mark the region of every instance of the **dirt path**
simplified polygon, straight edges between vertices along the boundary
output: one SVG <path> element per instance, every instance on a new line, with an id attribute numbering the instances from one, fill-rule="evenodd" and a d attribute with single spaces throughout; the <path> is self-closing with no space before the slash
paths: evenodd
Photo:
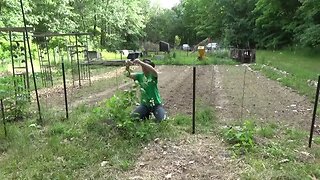
<path id="1" fill-rule="evenodd" d="M 307 97 L 299 95 L 299 94 L 290 88 L 282 86 L 277 82 L 268 79 L 257 72 L 251 71 L 245 66 L 215 66 L 215 74 L 216 106 L 222 120 L 226 121 L 237 120 L 241 120 L 241 109 L 242 109 L 242 119 L 258 120 L 262 122 L 267 122 L 271 121 L 292 127 L 301 128 L 309 131 L 312 114 L 312 105 Z M 243 98 L 243 89 L 245 68 L 247 68 L 245 79 L 244 98 Z M 243 103 L 243 109 L 241 107 Z"/>
<path id="2" fill-rule="evenodd" d="M 89 81 L 83 81 L 81 88 L 76 84 L 74 87 L 72 84 L 72 82 L 68 81 L 67 86 L 68 104 L 71 109 L 77 107 L 82 104 L 90 105 L 94 105 L 95 103 L 100 102 L 112 96 L 116 90 L 125 88 L 131 83 L 124 83 L 123 79 L 120 78 L 124 71 L 126 67 L 122 67 L 100 74 L 92 76 L 91 79 L 92 86 L 89 85 Z M 39 95 L 40 99 L 46 108 L 50 107 L 51 108 L 59 109 L 64 110 L 64 92 L 63 85 L 60 84 L 53 87 L 48 88 L 44 88 L 39 91 Z"/>
<path id="3" fill-rule="evenodd" d="M 118 177 L 118 179 L 147 180 L 179 179 L 183 179 L 187 180 L 192 179 L 201 179 L 205 180 L 210 179 L 239 179 L 241 173 L 244 171 L 245 167 L 241 161 L 230 157 L 231 156 L 219 139 L 217 137 L 210 135 L 193 135 L 185 134 L 184 137 L 178 140 L 163 140 L 157 139 L 146 146 L 143 151 L 134 168 L 130 171 Z"/>

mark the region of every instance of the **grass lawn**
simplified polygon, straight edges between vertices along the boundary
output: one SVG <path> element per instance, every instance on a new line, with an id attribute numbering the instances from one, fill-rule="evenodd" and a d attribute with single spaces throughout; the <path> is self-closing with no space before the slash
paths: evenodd
<path id="1" fill-rule="evenodd" d="M 228 57 L 228 51 L 223 50 L 219 50 L 212 52 L 208 52 L 205 54 L 205 58 L 204 58 L 200 60 L 198 58 L 198 52 L 175 50 L 177 51 L 173 51 L 169 54 L 165 54 L 163 53 L 159 55 L 157 55 L 153 54 L 148 56 L 147 58 L 149 58 L 155 62 L 155 64 L 162 65 L 207 65 L 212 64 L 219 65 L 223 64 L 232 65 L 239 64 Z"/>
<path id="2" fill-rule="evenodd" d="M 101 53 L 102 59 L 106 60 L 110 60 L 121 59 L 121 54 L 118 52 L 112 52 L 102 51 Z M 122 59 L 126 59 L 126 57 L 122 56 Z"/>
<path id="3" fill-rule="evenodd" d="M 280 51 L 257 51 L 257 64 L 252 67 L 263 72 L 267 76 L 272 79 L 277 80 L 283 84 L 283 85 L 291 87 L 296 90 L 300 93 L 307 96 L 311 99 L 314 99 L 315 95 L 316 88 L 315 84 L 320 74 L 320 55 L 315 54 L 311 55 L 302 52 Z"/>

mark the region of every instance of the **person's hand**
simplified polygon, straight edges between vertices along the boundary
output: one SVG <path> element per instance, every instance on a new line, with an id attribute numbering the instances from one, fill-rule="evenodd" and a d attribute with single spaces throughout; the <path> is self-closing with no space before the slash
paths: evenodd
<path id="1" fill-rule="evenodd" d="M 125 64 L 128 68 L 130 66 L 134 64 L 133 63 L 132 61 L 126 61 Z"/>
<path id="2" fill-rule="evenodd" d="M 142 62 L 138 59 L 133 60 L 133 63 L 136 64 L 140 65 L 141 63 Z"/>

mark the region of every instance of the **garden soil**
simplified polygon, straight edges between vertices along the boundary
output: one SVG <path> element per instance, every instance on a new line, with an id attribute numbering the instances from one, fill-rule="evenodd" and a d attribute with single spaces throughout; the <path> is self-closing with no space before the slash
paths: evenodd
<path id="1" fill-rule="evenodd" d="M 293 128 L 309 130 L 312 116 L 312 105 L 311 100 L 304 96 L 300 95 L 295 91 L 287 87 L 281 86 L 278 82 L 270 80 L 259 73 L 251 70 L 249 66 L 245 65 L 229 66 L 198 66 L 196 80 L 196 102 L 214 108 L 219 124 L 223 126 L 237 122 L 247 120 L 259 121 L 259 125 L 267 122 L 271 122 Z M 246 171 L 249 167 L 240 159 L 233 158 L 223 141 L 213 134 L 197 134 L 193 135 L 187 133 L 177 139 L 156 139 L 147 145 L 142 151 L 134 167 L 128 171 L 114 174 L 119 179 L 239 179 L 241 173 Z M 189 66 L 158 66 L 159 76 L 159 89 L 163 100 L 164 106 L 168 113 L 169 117 L 179 114 L 192 115 L 192 92 L 193 68 Z M 131 83 L 129 81 L 116 86 L 108 85 L 102 89 L 86 96 L 81 97 L 73 102 L 75 104 L 94 104 L 104 99 L 110 98 L 117 89 L 127 89 Z M 101 77 L 94 77 L 97 81 L 101 81 Z M 107 77 L 113 77 L 111 71 Z M 119 74 L 119 70 L 113 73 Z"/>
<path id="2" fill-rule="evenodd" d="M 196 85 L 196 99 L 215 109 L 218 120 L 222 125 L 226 125 L 241 121 L 248 120 L 258 121 L 262 123 L 271 121 L 275 123 L 298 129 L 309 130 L 312 114 L 312 104 L 308 98 L 300 95 L 292 89 L 282 86 L 277 82 L 270 80 L 259 73 L 251 70 L 249 66 L 244 65 L 242 66 L 201 66 L 197 67 Z M 241 173 L 247 171 L 249 167 L 240 159 L 232 158 L 229 151 L 219 138 L 213 135 L 186 134 L 177 140 L 156 140 L 145 147 L 140 156 L 134 168 L 120 176 L 120 179 L 234 179 L 239 179 Z M 164 101 L 164 105 L 170 116 L 177 114 L 186 114 L 191 116 L 192 110 L 192 67 L 184 66 L 161 66 L 159 69 L 160 73 L 159 78 L 159 86 Z"/>

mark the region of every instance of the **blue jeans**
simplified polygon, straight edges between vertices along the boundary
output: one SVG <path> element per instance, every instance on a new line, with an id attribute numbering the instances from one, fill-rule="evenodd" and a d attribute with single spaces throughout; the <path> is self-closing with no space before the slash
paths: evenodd
<path id="1" fill-rule="evenodd" d="M 143 120 L 151 118 L 150 117 L 152 112 L 155 117 L 157 122 L 159 122 L 166 119 L 166 113 L 162 105 L 158 105 L 151 107 L 149 107 L 144 105 L 140 105 L 133 111 L 132 116 L 132 117 L 138 119 L 138 118 Z"/>

